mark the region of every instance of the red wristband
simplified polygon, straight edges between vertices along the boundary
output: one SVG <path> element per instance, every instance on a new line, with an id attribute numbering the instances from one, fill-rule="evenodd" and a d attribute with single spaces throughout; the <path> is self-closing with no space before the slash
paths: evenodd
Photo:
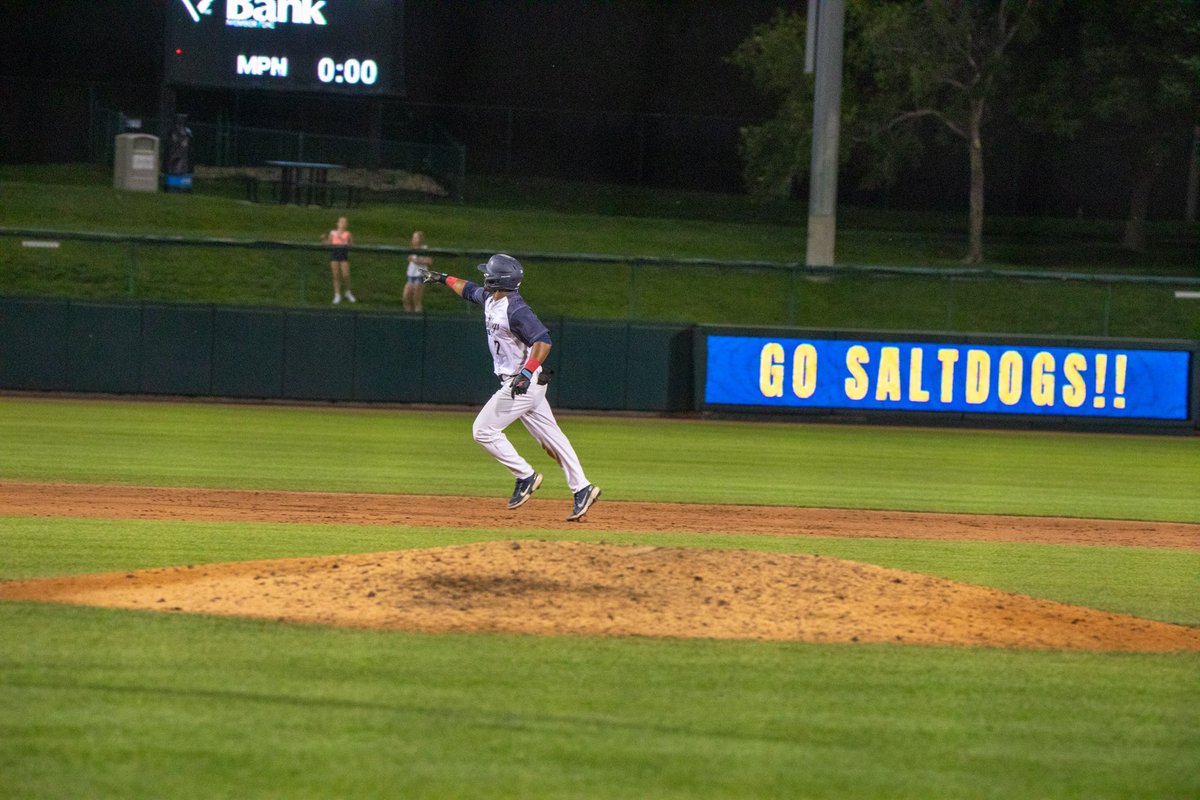
<path id="1" fill-rule="evenodd" d="M 532 373 L 536 371 L 540 365 L 542 363 L 531 356 L 527 361 L 525 365 L 525 369 Z"/>
<path id="2" fill-rule="evenodd" d="M 453 276 L 446 276 L 446 284 L 448 287 L 453 289 L 456 283 L 460 280 Z"/>

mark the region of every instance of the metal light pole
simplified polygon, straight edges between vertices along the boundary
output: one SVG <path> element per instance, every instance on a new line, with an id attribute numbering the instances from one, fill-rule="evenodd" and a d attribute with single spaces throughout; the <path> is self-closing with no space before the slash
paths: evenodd
<path id="1" fill-rule="evenodd" d="M 843 0 L 809 0 L 809 44 L 815 37 L 815 79 L 806 264 L 810 266 L 832 266 L 835 261 L 837 187 L 845 5 Z M 812 61 L 810 48 L 806 54 L 806 66 Z"/>

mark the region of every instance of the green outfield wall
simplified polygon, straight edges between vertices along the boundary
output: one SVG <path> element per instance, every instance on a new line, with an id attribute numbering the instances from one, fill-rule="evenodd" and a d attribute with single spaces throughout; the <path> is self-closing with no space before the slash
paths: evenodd
<path id="1" fill-rule="evenodd" d="M 1195 432 L 1200 414 L 1200 344 L 1193 341 L 845 331 L 596 321 L 547 318 L 554 346 L 546 368 L 553 371 L 549 400 L 562 409 L 655 412 L 699 411 L 716 415 L 827 418 L 848 421 L 1123 430 L 1153 429 Z M 139 302 L 106 302 L 0 297 L 0 390 L 372 403 L 482 404 L 496 388 L 479 314 L 407 314 L 346 308 L 314 310 Z"/>
<path id="2" fill-rule="evenodd" d="M 137 302 L 102 302 L 0 298 L 0 389 L 37 391 L 385 403 L 480 404 L 496 388 L 479 315 L 411 315 L 343 309 L 314 311 Z M 546 367 L 555 371 L 550 388 L 550 401 L 560 408 L 660 412 L 689 410 L 693 407 L 692 326 L 546 319 L 555 345 Z"/>

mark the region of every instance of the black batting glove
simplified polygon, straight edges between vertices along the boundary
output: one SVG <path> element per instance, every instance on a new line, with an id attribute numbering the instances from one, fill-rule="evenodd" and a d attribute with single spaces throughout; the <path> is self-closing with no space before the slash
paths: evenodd
<path id="1" fill-rule="evenodd" d="M 425 284 L 434 283 L 441 283 L 445 284 L 449 274 L 433 271 L 423 267 L 419 270 Z"/>
<path id="2" fill-rule="evenodd" d="M 531 384 L 533 373 L 524 367 L 519 374 L 514 378 L 511 388 L 511 397 L 514 398 L 518 395 L 522 395 L 526 394 Z"/>

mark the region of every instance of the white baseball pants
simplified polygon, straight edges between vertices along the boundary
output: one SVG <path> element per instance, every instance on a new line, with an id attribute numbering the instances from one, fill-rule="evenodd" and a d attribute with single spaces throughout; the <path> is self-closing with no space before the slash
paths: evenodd
<path id="1" fill-rule="evenodd" d="M 502 382 L 500 388 L 480 411 L 473 424 L 473 439 L 511 472 L 514 478 L 525 478 L 534 473 L 534 468 L 518 454 L 503 431 L 518 418 L 532 436 L 563 469 L 569 489 L 574 493 L 589 485 L 581 464 L 570 442 L 559 426 L 546 399 L 547 386 L 539 384 L 536 373 L 527 393 L 511 397 L 511 378 Z"/>

